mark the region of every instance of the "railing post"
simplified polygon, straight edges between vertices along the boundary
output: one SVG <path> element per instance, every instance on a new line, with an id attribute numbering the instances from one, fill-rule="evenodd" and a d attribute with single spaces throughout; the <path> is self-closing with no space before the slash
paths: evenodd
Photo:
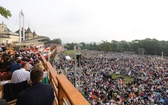
<path id="1" fill-rule="evenodd" d="M 58 105 L 63 105 L 64 100 L 63 102 L 63 100 L 64 94 L 62 93 L 64 93 L 60 84 L 58 82 Z"/>

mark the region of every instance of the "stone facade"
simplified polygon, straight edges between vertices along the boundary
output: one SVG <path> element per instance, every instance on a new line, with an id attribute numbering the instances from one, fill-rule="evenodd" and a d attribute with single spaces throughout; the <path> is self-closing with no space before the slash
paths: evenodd
<path id="1" fill-rule="evenodd" d="M 0 24 L 0 43 L 9 43 L 13 44 L 12 43 L 20 41 L 19 40 L 19 35 L 16 33 L 10 31 L 7 27 L 7 25 L 5 25 L 2 21 L 2 24 Z"/>
<path id="2" fill-rule="evenodd" d="M 20 41 L 19 30 L 15 31 L 17 32 L 12 32 L 7 28 L 7 24 L 6 26 L 2 21 L 2 24 L 0 24 L 0 44 L 2 43 L 6 44 L 7 43 L 12 43 L 10 44 L 17 43 Z M 21 40 L 25 43 L 27 41 L 29 42 L 33 40 L 37 42 L 40 40 L 47 38 L 45 36 L 41 36 L 37 35 L 35 31 L 33 33 L 29 27 L 28 28 L 24 30 L 25 34 L 25 39 L 24 41 L 23 34 L 23 29 L 22 27 L 21 34 L 22 32 L 21 36 Z"/>
<path id="3" fill-rule="evenodd" d="M 11 31 L 7 28 L 7 24 L 6 26 L 2 21 L 2 24 L 0 24 L 0 33 L 5 32 Z"/>
<path id="4" fill-rule="evenodd" d="M 35 30 L 33 33 L 29 27 L 26 29 L 25 30 L 25 40 L 29 40 L 34 39 L 40 37 L 36 34 Z M 22 42 L 23 40 L 23 27 L 21 31 L 22 35 Z M 18 30 L 15 32 L 19 34 L 19 30 Z"/>

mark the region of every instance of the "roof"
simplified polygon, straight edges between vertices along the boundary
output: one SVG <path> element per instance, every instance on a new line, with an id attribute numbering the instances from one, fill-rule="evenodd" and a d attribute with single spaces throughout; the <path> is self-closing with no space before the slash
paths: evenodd
<path id="1" fill-rule="evenodd" d="M 33 35 L 37 35 L 35 31 L 34 30 Z"/>
<path id="2" fill-rule="evenodd" d="M 26 33 L 32 33 L 30 28 L 28 26 L 28 30 L 27 28 Z"/>
<path id="3" fill-rule="evenodd" d="M 3 31 L 5 32 L 11 32 L 8 28 Z"/>
<path id="4" fill-rule="evenodd" d="M 14 33 L 18 33 L 19 35 L 19 30 L 18 30 Z"/>
<path id="5" fill-rule="evenodd" d="M 19 28 L 15 33 L 18 33 L 19 35 L 20 30 Z M 23 28 L 22 26 L 21 32 L 23 32 Z M 25 31 L 26 33 L 26 28 Z M 30 31 L 31 31 L 31 30 L 30 29 Z"/>

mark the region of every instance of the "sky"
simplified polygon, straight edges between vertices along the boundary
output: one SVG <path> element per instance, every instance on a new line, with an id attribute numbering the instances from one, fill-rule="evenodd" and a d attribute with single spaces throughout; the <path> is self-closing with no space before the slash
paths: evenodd
<path id="1" fill-rule="evenodd" d="M 63 43 L 69 43 L 73 42 L 77 43 L 84 42 L 98 42 L 115 40 L 119 41 L 123 40 L 127 41 L 131 41 L 137 39 L 141 40 L 147 38 L 154 38 L 160 40 L 168 40 L 168 0 L 0 0 L 0 5 L 6 8 L 11 11 L 12 17 L 6 19 L 0 16 L 0 22 L 4 22 L 8 27 L 13 32 L 19 29 L 19 13 L 22 9 L 25 17 L 25 28 L 30 27 L 31 30 L 36 32 L 39 35 L 47 36 L 51 39 L 60 38 Z"/>

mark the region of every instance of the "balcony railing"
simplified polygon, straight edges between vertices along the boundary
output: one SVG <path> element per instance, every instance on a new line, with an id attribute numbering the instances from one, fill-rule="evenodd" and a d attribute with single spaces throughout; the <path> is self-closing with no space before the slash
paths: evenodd
<path id="1" fill-rule="evenodd" d="M 54 90 L 55 98 L 53 105 L 90 105 L 89 103 L 82 95 L 72 84 L 65 76 L 66 75 L 60 74 L 62 75 L 58 75 L 55 69 L 50 63 L 51 62 L 46 61 L 46 59 L 42 56 L 41 56 L 43 63 L 45 67 L 48 71 L 50 84 L 52 85 Z"/>

